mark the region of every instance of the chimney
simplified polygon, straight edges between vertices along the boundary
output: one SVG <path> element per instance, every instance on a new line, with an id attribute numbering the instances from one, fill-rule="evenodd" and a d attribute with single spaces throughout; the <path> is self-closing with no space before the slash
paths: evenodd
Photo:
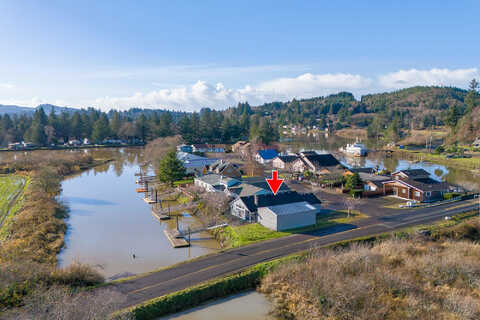
<path id="1" fill-rule="evenodd" d="M 255 206 L 259 207 L 258 206 L 258 196 L 256 193 L 254 196 L 254 202 Z"/>

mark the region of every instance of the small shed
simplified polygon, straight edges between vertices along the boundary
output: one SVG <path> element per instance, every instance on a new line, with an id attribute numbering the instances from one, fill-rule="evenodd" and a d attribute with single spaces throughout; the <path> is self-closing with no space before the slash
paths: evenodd
<path id="1" fill-rule="evenodd" d="M 318 206 L 315 206 L 305 201 L 299 202 L 258 208 L 258 222 L 267 228 L 278 231 L 293 229 L 315 225 L 316 223 L 316 216 L 320 209 Z"/>

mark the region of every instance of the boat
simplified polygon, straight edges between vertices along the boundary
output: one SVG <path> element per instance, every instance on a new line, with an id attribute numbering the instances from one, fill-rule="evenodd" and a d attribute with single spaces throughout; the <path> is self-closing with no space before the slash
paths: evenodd
<path id="1" fill-rule="evenodd" d="M 367 155 L 367 149 L 364 144 L 363 144 L 357 140 L 355 143 L 351 144 L 347 144 L 347 146 L 345 147 L 340 148 L 340 151 L 346 154 L 351 155 L 358 157 L 363 157 Z"/>

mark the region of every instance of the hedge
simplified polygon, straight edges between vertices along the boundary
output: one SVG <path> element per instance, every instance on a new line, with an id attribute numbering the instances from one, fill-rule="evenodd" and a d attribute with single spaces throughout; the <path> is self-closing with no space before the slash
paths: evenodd
<path id="1" fill-rule="evenodd" d="M 133 315 L 136 320 L 148 320 L 153 319 L 170 314 L 179 312 L 199 305 L 210 300 L 216 299 L 247 290 L 256 288 L 260 281 L 270 270 L 278 265 L 287 261 L 292 261 L 300 259 L 301 255 L 294 255 L 259 264 L 249 268 L 242 272 L 232 275 L 217 279 L 192 287 L 159 297 L 121 311 L 117 313 L 114 317 L 129 313 Z"/>

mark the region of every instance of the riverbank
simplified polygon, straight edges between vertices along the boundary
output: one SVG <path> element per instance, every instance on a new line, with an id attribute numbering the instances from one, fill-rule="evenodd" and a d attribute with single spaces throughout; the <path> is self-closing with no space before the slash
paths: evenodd
<path id="1" fill-rule="evenodd" d="M 453 166 L 467 170 L 480 170 L 480 156 L 476 157 L 468 158 L 453 158 L 447 159 L 445 155 L 439 154 L 429 153 L 421 151 L 413 150 L 397 150 L 394 152 L 402 157 L 412 160 L 424 161 L 428 161 L 434 163 L 446 165 Z"/>
<path id="2" fill-rule="evenodd" d="M 104 149 L 107 148 L 115 148 L 138 147 L 144 147 L 146 143 L 137 144 L 112 144 L 98 145 L 100 144 L 92 145 L 67 146 L 63 145 L 50 146 L 40 147 L 29 147 L 25 149 L 18 149 L 18 150 L 6 148 L 0 148 L 0 152 L 14 152 L 37 151 L 42 150 L 46 151 L 49 150 L 53 151 L 70 150 L 95 149 L 100 148 Z"/>
<path id="3" fill-rule="evenodd" d="M 78 153 L 51 157 L 32 153 L 27 161 L 13 161 L 2 164 L 2 168 L 6 171 L 23 175 L 27 181 L 21 194 L 16 197 L 15 204 L 9 204 L 15 210 L 10 210 L 1 231 L 2 239 L 0 246 L 1 275 L 2 285 L 0 289 L 0 309 L 5 309 L 22 306 L 25 297 L 35 292 L 40 287 L 56 285 L 62 285 L 74 287 L 89 286 L 103 281 L 103 277 L 95 271 L 87 266 L 77 264 L 62 270 L 57 268 L 57 256 L 64 245 L 64 239 L 67 228 L 65 220 L 68 216 L 68 208 L 58 201 L 56 197 L 61 191 L 61 179 L 84 170 L 109 162 L 111 159 L 94 159 L 90 156 Z"/>

